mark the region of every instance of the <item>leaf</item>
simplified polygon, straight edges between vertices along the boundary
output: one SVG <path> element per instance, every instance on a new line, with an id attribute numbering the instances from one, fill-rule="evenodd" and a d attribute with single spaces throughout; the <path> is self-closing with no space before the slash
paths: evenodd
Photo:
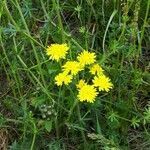
<path id="1" fill-rule="evenodd" d="M 140 126 L 140 119 L 136 118 L 138 117 L 133 117 L 131 121 L 131 126 L 135 127 L 134 128 L 135 130 L 135 128 Z"/>
<path id="2" fill-rule="evenodd" d="M 39 97 L 35 97 L 31 99 L 31 105 L 35 107 L 36 109 L 39 105 L 40 106 L 45 102 L 46 98 L 42 95 Z"/>
<path id="3" fill-rule="evenodd" d="M 51 131 L 52 127 L 52 121 L 45 121 L 45 128 L 49 133 Z"/>

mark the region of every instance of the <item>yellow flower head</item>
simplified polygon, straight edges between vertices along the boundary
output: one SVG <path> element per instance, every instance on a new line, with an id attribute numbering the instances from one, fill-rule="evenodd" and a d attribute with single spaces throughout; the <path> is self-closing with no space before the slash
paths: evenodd
<path id="1" fill-rule="evenodd" d="M 104 75 L 99 75 L 101 76 L 96 77 L 98 76 L 95 76 L 93 81 L 94 85 L 94 86 L 99 88 L 99 91 L 104 91 L 108 92 L 113 86 L 113 84 L 111 83 L 109 78 Z"/>
<path id="2" fill-rule="evenodd" d="M 87 85 L 87 83 L 85 83 L 85 82 L 82 78 L 77 85 L 76 85 L 78 89 L 80 89 L 85 85 Z"/>
<path id="3" fill-rule="evenodd" d="M 93 87 L 95 86 L 89 85 L 85 85 L 79 89 L 78 97 L 79 101 L 83 102 L 84 101 L 88 101 L 86 102 L 93 103 L 94 102 L 97 95 L 98 94 L 95 88 Z"/>
<path id="4" fill-rule="evenodd" d="M 75 61 L 70 61 L 66 62 L 66 63 L 63 67 L 63 71 L 70 73 L 69 72 L 73 75 L 75 75 L 80 71 L 83 69 L 81 68 L 79 62 Z"/>
<path id="5" fill-rule="evenodd" d="M 72 78 L 72 76 L 67 74 L 66 72 L 62 72 L 64 73 L 59 73 L 55 78 L 55 82 L 58 86 L 62 86 L 63 82 L 66 86 L 67 85 L 71 82 Z"/>
<path id="6" fill-rule="evenodd" d="M 94 75 L 102 75 L 104 70 L 102 69 L 100 65 L 96 63 L 97 64 L 92 65 L 90 68 L 90 73 Z"/>
<path id="7" fill-rule="evenodd" d="M 65 59 L 67 53 L 69 49 L 70 48 L 66 45 L 68 44 L 51 44 L 51 46 L 49 46 L 46 50 L 48 56 L 50 56 L 50 59 L 55 60 L 58 62 L 60 59 Z"/>
<path id="8" fill-rule="evenodd" d="M 79 54 L 77 58 L 81 65 L 83 66 L 93 64 L 96 60 L 95 61 L 96 56 L 95 53 L 93 53 L 89 52 L 85 50 L 80 54 Z"/>

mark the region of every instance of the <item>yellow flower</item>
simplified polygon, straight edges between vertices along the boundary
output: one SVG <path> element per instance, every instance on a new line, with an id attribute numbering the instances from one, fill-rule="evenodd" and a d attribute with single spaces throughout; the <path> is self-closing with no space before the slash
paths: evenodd
<path id="1" fill-rule="evenodd" d="M 76 85 L 78 89 L 80 89 L 85 85 L 87 85 L 87 83 L 85 83 L 85 82 L 82 78 L 77 85 Z"/>
<path id="2" fill-rule="evenodd" d="M 49 46 L 46 50 L 47 55 L 50 56 L 50 59 L 55 60 L 58 62 L 60 59 L 65 59 L 67 53 L 69 49 L 70 48 L 66 45 L 68 44 L 51 44 L 51 46 Z"/>
<path id="3" fill-rule="evenodd" d="M 104 91 L 108 92 L 113 86 L 113 84 L 111 83 L 109 78 L 104 75 L 99 75 L 101 76 L 95 76 L 93 82 L 94 86 L 99 88 L 99 91 Z"/>
<path id="4" fill-rule="evenodd" d="M 90 69 L 90 73 L 94 75 L 102 75 L 104 70 L 103 70 L 99 64 L 95 64 L 91 66 Z"/>
<path id="5" fill-rule="evenodd" d="M 80 54 L 79 54 L 77 58 L 81 65 L 83 66 L 93 64 L 96 60 L 95 61 L 96 56 L 95 53 L 93 53 L 89 52 L 85 50 Z"/>
<path id="6" fill-rule="evenodd" d="M 72 78 L 72 76 L 67 74 L 66 72 L 62 72 L 64 73 L 59 73 L 55 78 L 55 82 L 58 86 L 62 86 L 63 82 L 66 86 L 67 85 L 71 82 Z"/>
<path id="7" fill-rule="evenodd" d="M 83 102 L 84 101 L 88 101 L 86 102 L 93 103 L 94 102 L 97 95 L 98 94 L 95 88 L 93 87 L 95 86 L 89 85 L 85 85 L 79 89 L 79 91 L 78 95 L 79 101 Z"/>
<path id="8" fill-rule="evenodd" d="M 73 75 L 75 75 L 80 71 L 83 69 L 81 68 L 79 62 L 75 61 L 70 61 L 66 62 L 66 63 L 63 67 L 63 71 L 70 73 Z"/>

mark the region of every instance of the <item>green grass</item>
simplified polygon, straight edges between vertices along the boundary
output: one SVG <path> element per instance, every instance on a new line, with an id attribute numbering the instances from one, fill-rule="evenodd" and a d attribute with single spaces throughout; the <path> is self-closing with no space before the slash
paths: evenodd
<path id="1" fill-rule="evenodd" d="M 128 1 L 115 0 L 111 1 L 107 0 L 85 0 L 77 1 L 71 0 L 67 1 L 51 0 L 41 0 L 37 1 L 25 0 L 0 0 L 0 149 L 6 147 L 12 150 L 20 149 L 25 150 L 43 149 L 56 150 L 67 149 L 72 150 L 76 149 L 95 150 L 103 149 L 106 150 L 120 150 L 141 149 L 148 150 L 150 147 L 150 85 L 149 62 L 150 52 L 150 20 L 149 16 L 150 10 L 150 0 L 126 0 Z M 101 92 L 93 104 L 78 101 L 76 97 L 77 91 L 73 84 L 68 86 L 56 87 L 54 80 L 55 76 L 60 72 L 60 64 L 54 62 L 49 59 L 45 52 L 47 46 L 53 43 L 63 43 L 66 42 L 70 47 L 69 57 L 75 59 L 77 55 L 85 49 L 96 53 L 98 62 L 104 69 L 107 75 L 110 77 L 114 87 L 110 92 Z M 50 111 L 52 115 L 46 115 Z M 83 76 L 88 77 L 86 73 Z"/>

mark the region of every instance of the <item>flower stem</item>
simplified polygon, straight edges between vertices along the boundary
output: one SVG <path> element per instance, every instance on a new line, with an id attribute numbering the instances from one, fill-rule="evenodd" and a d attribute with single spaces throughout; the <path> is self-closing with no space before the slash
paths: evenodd
<path id="1" fill-rule="evenodd" d="M 33 121 L 33 124 L 34 132 L 32 141 L 30 150 L 33 150 L 35 141 L 37 131 L 35 123 Z"/>
<path id="2" fill-rule="evenodd" d="M 77 102 L 77 113 L 80 126 L 82 126 L 81 119 L 82 121 L 80 110 L 79 104 Z M 84 141 L 84 147 L 86 148 L 87 143 L 84 131 L 82 129 L 81 131 L 81 135 Z"/>
<path id="3" fill-rule="evenodd" d="M 61 31 L 62 43 L 66 42 L 65 41 L 65 37 L 64 30 L 61 17 L 60 13 L 60 9 L 59 2 L 58 0 L 53 0 L 54 9 L 56 10 L 56 13 L 58 17 L 58 20 L 59 28 Z"/>

